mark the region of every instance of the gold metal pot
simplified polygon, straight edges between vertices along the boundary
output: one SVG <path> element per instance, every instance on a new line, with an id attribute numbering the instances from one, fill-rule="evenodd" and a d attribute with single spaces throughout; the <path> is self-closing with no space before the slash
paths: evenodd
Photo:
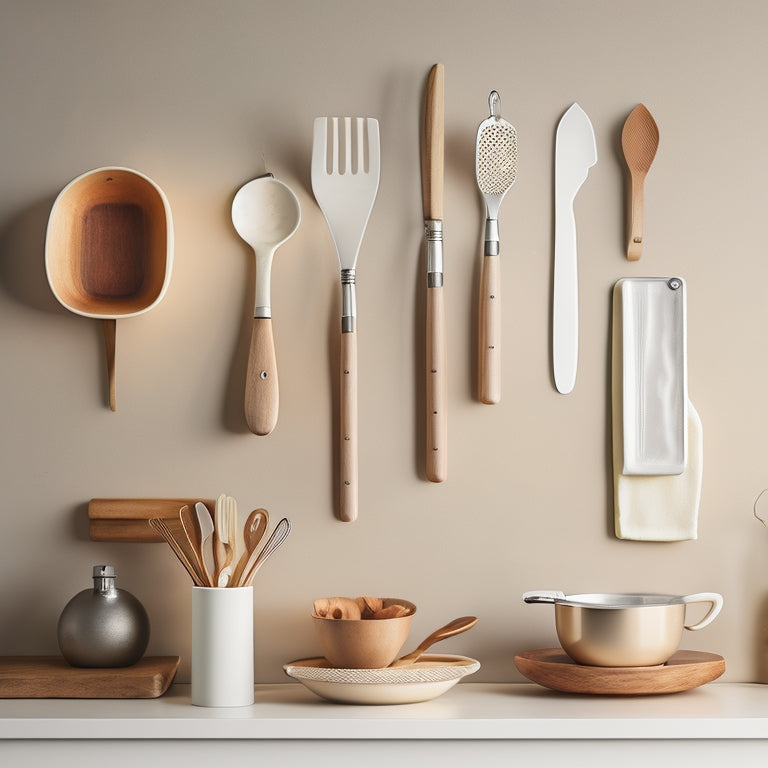
<path id="1" fill-rule="evenodd" d="M 651 666 L 665 663 L 677 650 L 681 642 L 683 629 L 698 630 L 710 624 L 722 609 L 722 596 L 716 593 L 700 593 L 684 596 L 635 593 L 606 593 L 565 595 L 561 592 L 526 592 L 523 597 L 526 602 L 554 603 L 555 607 L 555 622 L 558 638 L 564 651 L 577 663 L 592 666 L 619 667 Z M 712 605 L 706 615 L 698 623 L 685 624 L 686 604 L 706 601 Z"/>

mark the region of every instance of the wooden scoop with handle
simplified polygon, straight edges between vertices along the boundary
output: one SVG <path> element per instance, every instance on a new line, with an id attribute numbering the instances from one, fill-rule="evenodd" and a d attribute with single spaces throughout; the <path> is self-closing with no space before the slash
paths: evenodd
<path id="1" fill-rule="evenodd" d="M 244 409 L 246 421 L 251 432 L 263 436 L 271 433 L 276 426 L 279 406 L 278 376 L 273 333 L 270 285 L 274 252 L 294 234 L 300 223 L 301 215 L 298 199 L 290 188 L 270 173 L 249 182 L 238 190 L 232 202 L 232 222 L 239 235 L 254 251 L 256 262 L 256 281 L 254 313 L 246 378 Z"/>
<path id="2" fill-rule="evenodd" d="M 655 157 L 659 142 L 659 133 L 657 125 L 651 114 L 643 104 L 639 104 L 632 111 L 625 122 L 622 132 L 622 148 L 631 176 L 631 215 L 630 234 L 626 258 L 630 261 L 639 260 L 642 252 L 644 197 L 644 186 L 645 178 Z"/>
<path id="3" fill-rule="evenodd" d="M 258 507 L 250 513 L 245 523 L 243 531 L 244 551 L 239 559 L 232 576 L 232 584 L 240 585 L 242 576 L 253 566 L 257 557 L 256 549 L 261 541 L 269 523 L 269 516 L 267 510 Z"/>

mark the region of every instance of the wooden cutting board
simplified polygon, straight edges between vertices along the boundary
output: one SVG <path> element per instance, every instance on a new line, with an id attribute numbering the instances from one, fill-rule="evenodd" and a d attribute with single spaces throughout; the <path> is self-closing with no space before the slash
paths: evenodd
<path id="1" fill-rule="evenodd" d="M 519 653 L 514 658 L 517 668 L 527 678 L 545 687 L 564 692 L 587 694 L 632 695 L 665 694 L 688 690 L 712 681 L 725 672 L 725 661 L 723 657 L 713 653 L 693 651 L 677 651 L 665 664 L 651 667 L 597 667 L 577 664 L 560 648 L 548 648 Z"/>
<path id="2" fill-rule="evenodd" d="M 181 659 L 177 656 L 145 657 L 131 667 L 111 668 L 79 668 L 70 666 L 61 656 L 5 656 L 0 658 L 0 698 L 77 698 L 88 699 L 157 698 L 166 692 L 176 674 Z"/>

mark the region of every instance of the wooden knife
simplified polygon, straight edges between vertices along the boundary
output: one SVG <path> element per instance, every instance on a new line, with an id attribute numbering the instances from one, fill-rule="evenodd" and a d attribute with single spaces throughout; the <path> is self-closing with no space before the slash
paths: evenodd
<path id="1" fill-rule="evenodd" d="M 431 482 L 443 482 L 447 475 L 447 418 L 445 314 L 443 294 L 443 220 L 444 150 L 444 64 L 438 63 L 433 66 L 429 74 L 427 85 L 421 153 L 423 210 L 427 253 L 426 348 L 426 475 Z"/>

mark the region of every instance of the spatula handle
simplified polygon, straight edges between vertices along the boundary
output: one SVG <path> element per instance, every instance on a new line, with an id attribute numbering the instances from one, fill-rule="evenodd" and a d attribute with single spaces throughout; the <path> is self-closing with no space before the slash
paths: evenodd
<path id="1" fill-rule="evenodd" d="M 447 475 L 447 430 L 446 359 L 444 294 L 442 286 L 427 287 L 426 310 L 427 314 L 426 323 L 427 328 L 426 347 L 426 475 L 431 482 L 443 482 Z"/>
<path id="2" fill-rule="evenodd" d="M 500 259 L 498 254 L 483 256 L 481 272 L 478 332 L 478 377 L 479 399 L 485 404 L 496 404 L 500 402 L 501 394 L 501 332 Z"/>
<path id="3" fill-rule="evenodd" d="M 553 278 L 553 298 L 552 347 L 554 380 L 557 390 L 564 395 L 570 393 L 575 385 L 578 356 L 578 301 L 576 225 L 572 200 L 568 199 L 555 200 L 555 248 Z"/>
<path id="4" fill-rule="evenodd" d="M 267 435 L 273 430 L 277 423 L 279 404 L 278 378 L 271 318 L 254 318 L 253 322 L 246 379 L 245 396 L 245 418 L 251 432 L 258 435 Z"/>
<path id="5" fill-rule="evenodd" d="M 644 179 L 635 174 L 632 178 L 631 193 L 631 217 L 630 234 L 627 252 L 627 259 L 630 261 L 636 261 L 640 259 L 642 252 L 643 226 L 644 198 Z"/>
<path id="6" fill-rule="evenodd" d="M 356 521 L 358 514 L 358 410 L 357 335 L 355 331 L 341 333 L 340 368 L 340 438 L 339 519 L 345 522 Z"/>

